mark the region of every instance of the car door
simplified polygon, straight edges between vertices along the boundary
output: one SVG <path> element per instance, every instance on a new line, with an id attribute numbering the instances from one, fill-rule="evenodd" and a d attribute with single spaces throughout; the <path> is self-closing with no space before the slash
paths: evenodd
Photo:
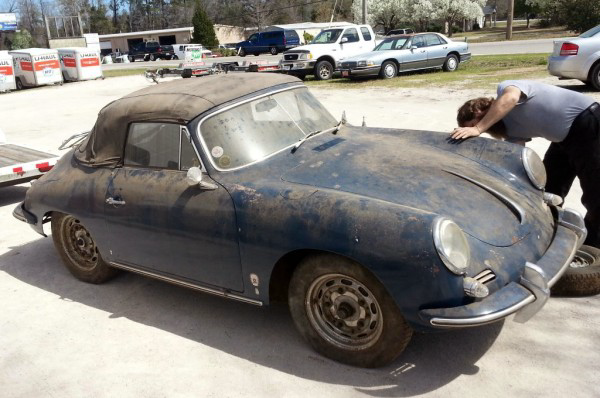
<path id="1" fill-rule="evenodd" d="M 344 31 L 340 40 L 340 44 L 343 56 L 339 59 L 341 60 L 356 55 L 363 53 L 364 40 L 362 41 L 356 28 L 348 28 L 344 30 Z"/>
<path id="2" fill-rule="evenodd" d="M 105 217 L 110 238 L 110 251 L 113 262 L 159 274 L 203 283 L 238 291 L 242 291 L 241 268 L 234 206 L 231 197 L 221 185 L 213 184 L 215 189 L 204 189 L 197 185 L 191 186 L 186 182 L 187 169 L 201 164 L 184 128 L 176 124 L 160 123 L 134 123 L 130 126 L 123 157 L 123 166 L 115 169 L 109 182 L 105 202 Z"/>
<path id="3" fill-rule="evenodd" d="M 255 33 L 250 36 L 248 40 L 248 44 L 245 50 L 248 53 L 253 53 L 258 51 L 259 39 L 259 33 Z"/>
<path id="4" fill-rule="evenodd" d="M 435 68 L 440 67 L 444 64 L 448 51 L 448 46 L 445 40 L 444 40 L 439 36 L 435 34 L 427 34 L 423 36 L 425 36 L 427 55 L 427 67 Z"/>
<path id="5" fill-rule="evenodd" d="M 418 35 L 413 37 L 411 41 L 407 46 L 408 50 L 403 53 L 401 58 L 400 71 L 406 71 L 425 68 L 427 63 L 426 43 L 422 35 Z"/>

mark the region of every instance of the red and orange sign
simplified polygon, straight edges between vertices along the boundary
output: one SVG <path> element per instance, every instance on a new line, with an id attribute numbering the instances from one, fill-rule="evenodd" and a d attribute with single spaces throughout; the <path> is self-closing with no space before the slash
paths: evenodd
<path id="1" fill-rule="evenodd" d="M 57 69 L 61 68 L 58 60 L 47 60 L 49 61 L 36 62 L 35 65 L 35 71 L 41 71 L 47 68 Z"/>
<path id="2" fill-rule="evenodd" d="M 63 62 L 66 68 L 67 67 L 72 67 L 72 68 L 76 67 L 76 60 L 73 58 L 69 58 L 65 57 L 63 58 Z"/>
<path id="3" fill-rule="evenodd" d="M 99 58 L 95 57 L 91 58 L 81 58 L 80 63 L 81 61 L 81 66 L 84 67 L 98 66 L 100 65 L 99 60 Z"/>
<path id="4" fill-rule="evenodd" d="M 10 66 L 0 66 L 0 75 L 13 75 L 13 68 Z"/>
<path id="5" fill-rule="evenodd" d="M 28 61 L 20 61 L 21 69 L 24 71 L 33 71 L 32 62 Z"/>

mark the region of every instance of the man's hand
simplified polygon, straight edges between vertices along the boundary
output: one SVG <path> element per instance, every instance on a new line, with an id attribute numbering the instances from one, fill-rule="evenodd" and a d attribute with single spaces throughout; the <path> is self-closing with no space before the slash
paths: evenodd
<path id="1" fill-rule="evenodd" d="M 459 127 L 454 129 L 451 134 L 451 138 L 457 140 L 465 139 L 467 138 L 479 136 L 481 132 L 478 127 L 474 126 L 475 127 Z"/>

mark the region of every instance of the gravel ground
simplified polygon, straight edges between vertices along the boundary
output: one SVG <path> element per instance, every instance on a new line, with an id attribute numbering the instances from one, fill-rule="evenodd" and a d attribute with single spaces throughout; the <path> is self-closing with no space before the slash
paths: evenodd
<path id="1" fill-rule="evenodd" d="M 352 368 L 324 359 L 310 349 L 296 332 L 285 305 L 259 308 L 198 293 L 128 273 L 102 286 L 87 285 L 74 279 L 63 267 L 50 238 L 42 238 L 10 215 L 15 205 L 22 200 L 28 185 L 0 189 L 0 358 L 0 384 L 2 397 L 126 397 L 201 396 L 205 397 L 274 396 L 296 397 L 315 396 L 341 397 L 356 396 L 389 397 L 419 396 L 552 397 L 599 397 L 598 376 L 600 329 L 600 296 L 574 299 L 552 298 L 541 312 L 525 325 L 507 321 L 474 329 L 415 336 L 403 356 L 387 368 L 372 370 Z M 54 152 L 61 141 L 74 133 L 90 129 L 100 108 L 118 97 L 149 84 L 142 77 L 133 76 L 22 91 L 0 96 L 1 127 L 11 142 Z M 495 87 L 479 91 L 438 89 L 364 90 L 312 90 L 336 117 L 345 109 L 350 122 L 359 126 L 365 116 L 366 125 L 449 131 L 454 127 L 455 111 L 462 102 L 474 96 L 495 94 Z M 567 197 L 568 206 L 582 210 L 578 187 Z M 530 144 L 542 156 L 547 145 L 539 139 Z M 600 100 L 599 93 L 588 93 Z"/>

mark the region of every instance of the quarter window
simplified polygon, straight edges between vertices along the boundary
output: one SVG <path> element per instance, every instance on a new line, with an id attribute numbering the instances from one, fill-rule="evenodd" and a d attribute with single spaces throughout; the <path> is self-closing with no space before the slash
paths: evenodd
<path id="1" fill-rule="evenodd" d="M 369 29 L 365 27 L 361 27 L 360 29 L 363 37 L 365 41 L 370 41 L 371 39 L 371 35 Z"/>
<path id="2" fill-rule="evenodd" d="M 347 28 L 342 37 L 343 38 L 348 38 L 348 42 L 357 42 L 360 40 L 359 37 L 357 30 L 354 28 L 349 28 L 348 30 Z"/>
<path id="3" fill-rule="evenodd" d="M 424 36 L 426 37 L 426 42 L 427 46 L 432 46 L 439 45 L 443 44 L 439 36 L 432 34 Z"/>
<path id="4" fill-rule="evenodd" d="M 186 133 L 183 130 L 180 125 L 159 123 L 133 123 L 130 127 L 125 148 L 124 158 L 123 162 L 125 166 L 131 166 L 175 170 L 186 170 L 193 166 L 200 166 L 200 163 Z"/>

